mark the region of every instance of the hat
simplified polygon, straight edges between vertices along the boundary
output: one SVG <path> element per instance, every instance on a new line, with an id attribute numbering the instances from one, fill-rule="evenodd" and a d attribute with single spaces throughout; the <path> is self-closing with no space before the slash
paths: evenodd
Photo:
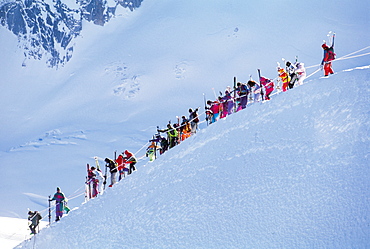
<path id="1" fill-rule="evenodd" d="M 60 191 L 61 190 L 58 186 L 57 189 L 57 191 Z"/>
<path id="2" fill-rule="evenodd" d="M 324 49 L 329 47 L 327 46 L 325 42 L 323 45 L 322 43 L 322 48 Z"/>

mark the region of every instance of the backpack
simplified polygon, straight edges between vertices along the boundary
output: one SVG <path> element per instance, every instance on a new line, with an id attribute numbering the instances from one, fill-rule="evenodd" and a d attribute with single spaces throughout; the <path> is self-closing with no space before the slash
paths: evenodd
<path id="1" fill-rule="evenodd" d="M 194 123 L 198 123 L 199 121 L 198 114 L 195 113 L 195 116 Z"/>
<path id="2" fill-rule="evenodd" d="M 335 59 L 336 53 L 335 55 L 333 47 L 330 47 L 327 52 L 328 54 L 328 61 L 336 60 Z"/>

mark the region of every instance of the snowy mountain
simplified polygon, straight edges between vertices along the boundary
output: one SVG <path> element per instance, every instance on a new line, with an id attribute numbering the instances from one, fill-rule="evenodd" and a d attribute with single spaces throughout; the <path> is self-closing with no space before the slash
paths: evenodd
<path id="1" fill-rule="evenodd" d="M 114 151 L 120 152 L 126 149 L 136 152 L 139 157 L 143 156 L 146 143 L 156 132 L 156 126 L 165 127 L 169 120 L 176 123 L 176 116 L 188 115 L 188 108 L 200 107 L 204 111 L 203 92 L 208 100 L 233 83 L 233 76 L 246 83 L 250 76 L 257 80 L 257 68 L 261 69 L 263 75 L 273 79 L 277 77 L 276 62 L 282 62 L 281 57 L 292 61 L 297 56 L 307 67 L 308 74 L 315 72 L 322 59 L 321 44 L 329 30 L 337 31 L 336 46 L 337 59 L 334 63 L 334 70 L 339 73 L 328 79 L 320 79 L 323 72 L 319 71 L 308 79 L 309 83 L 283 95 L 274 95 L 271 102 L 244 111 L 206 129 L 203 122 L 200 133 L 166 155 L 159 161 L 146 166 L 147 158 L 138 161 L 138 172 L 104 195 L 73 212 L 54 228 L 70 220 L 70 228 L 75 225 L 85 209 L 94 203 L 101 203 L 101 209 L 111 205 L 110 195 L 119 196 L 127 186 L 161 187 L 170 184 L 165 179 L 176 180 L 175 176 L 167 174 L 164 169 L 179 165 L 183 168 L 205 168 L 217 161 L 222 161 L 214 165 L 224 177 L 231 171 L 222 168 L 230 162 L 249 166 L 249 160 L 245 150 L 234 147 L 240 140 L 234 133 L 225 143 L 231 147 L 223 153 L 225 137 L 214 136 L 213 129 L 235 130 L 234 125 L 221 125 L 232 120 L 244 130 L 247 121 L 258 129 L 247 139 L 259 142 L 269 141 L 262 134 L 270 134 L 277 152 L 296 143 L 299 156 L 282 151 L 287 158 L 271 157 L 252 166 L 257 167 L 262 163 L 278 178 L 256 179 L 261 184 L 261 194 L 271 198 L 271 202 L 253 200 L 252 205 L 261 215 L 281 222 L 285 216 L 280 217 L 281 206 L 279 195 L 289 202 L 287 195 L 289 187 L 280 173 L 291 175 L 296 186 L 301 178 L 294 174 L 298 168 L 309 165 L 313 171 L 320 158 L 326 162 L 324 154 L 331 148 L 343 152 L 347 159 L 341 161 L 330 153 L 333 163 L 349 165 L 350 158 L 362 158 L 367 150 L 367 112 L 368 94 L 365 85 L 360 94 L 352 95 L 352 85 L 368 82 L 368 69 L 343 72 L 346 70 L 369 65 L 368 53 L 369 45 L 369 5 L 363 1 L 353 2 L 341 1 L 325 6 L 322 1 L 301 2 L 241 1 L 187 1 L 174 3 L 168 0 L 132 2 L 132 9 L 117 5 L 115 12 L 103 26 L 94 24 L 93 15 L 81 15 L 94 13 L 105 16 L 115 3 L 108 2 L 96 12 L 90 9 L 87 2 L 65 2 L 1 1 L 0 55 L 0 71 L 1 79 L 0 104 L 3 108 L 0 113 L 0 160 L 3 178 L 0 182 L 0 216 L 26 218 L 27 210 L 47 210 L 47 198 L 59 185 L 70 199 L 69 205 L 73 208 L 82 206 L 87 163 L 94 164 L 94 156 L 113 158 Z M 310 199 L 308 195 L 315 190 L 325 191 L 316 198 L 329 199 L 342 180 L 338 175 L 338 184 L 331 184 L 326 188 L 321 184 L 328 180 L 307 178 L 302 184 L 306 188 L 312 185 L 307 182 L 317 180 L 321 185 L 294 194 L 308 208 L 296 210 L 289 206 L 288 211 L 294 214 L 308 210 L 310 200 L 313 207 L 320 207 L 317 199 Z M 315 141 L 317 133 L 309 124 L 323 131 L 341 131 L 359 125 L 364 145 L 341 151 L 346 144 L 339 135 L 335 139 L 330 136 Z M 48 49 L 33 47 L 36 60 L 28 53 L 29 43 L 36 36 L 31 30 L 44 30 L 38 34 L 55 44 Z M 338 105 L 345 96 L 355 99 L 361 95 L 365 100 L 360 101 L 359 109 L 352 108 L 339 113 L 333 111 L 331 103 Z M 24 13 L 31 13 L 30 7 L 38 13 L 39 26 L 27 21 L 25 42 L 8 27 L 26 27 L 14 20 L 35 20 Z M 313 109 L 319 95 L 327 96 L 333 90 L 324 88 L 325 84 L 335 87 L 342 82 L 344 88 L 332 88 L 341 94 L 317 109 Z M 346 224 L 337 217 L 314 213 L 309 223 L 318 223 L 323 235 L 333 233 L 333 226 L 324 231 L 321 218 L 327 217 L 336 224 Z M 141 175 L 151 168 L 159 167 L 162 175 L 148 185 Z M 183 176 L 178 177 L 194 188 L 201 180 L 214 185 L 217 177 L 207 182 L 208 173 L 193 181 Z M 358 185 L 368 188 L 359 177 L 348 189 L 354 193 L 355 204 L 361 194 L 353 189 Z M 271 184 L 280 181 L 285 192 L 277 195 L 269 194 Z M 361 213 L 368 210 L 350 206 L 352 218 L 367 220 Z M 193 160 L 190 155 L 181 160 L 173 156 L 200 148 L 205 143 Z M 355 113 L 360 121 L 351 125 L 347 123 L 337 123 L 338 119 L 346 119 Z M 188 227 L 197 217 L 177 216 L 173 215 L 172 220 L 184 218 Z M 311 114 L 318 115 L 317 110 L 323 116 L 339 115 L 331 119 L 310 119 Z M 268 123 L 281 132 L 274 134 L 269 130 L 257 130 Z M 242 182 L 236 175 L 229 175 L 225 183 Z M 300 117 L 307 123 L 301 123 L 306 130 L 298 130 L 292 124 L 304 122 L 295 118 Z M 149 221 L 143 216 L 135 226 L 137 230 Z M 268 116 L 272 110 L 281 111 L 281 118 Z M 297 230 L 292 241 L 305 235 L 302 230 Z M 314 96 L 314 102 L 303 101 L 302 95 Z M 272 212 L 271 203 L 280 203 L 278 211 Z M 213 205 L 215 201 L 203 202 L 194 198 L 207 207 Z M 172 208 L 163 211 L 182 208 L 172 201 Z M 253 146 L 248 149 L 255 152 L 263 149 Z M 48 68 L 53 60 L 61 64 Z M 241 190 L 237 189 L 229 195 L 237 196 Z M 291 111 L 282 98 L 293 105 Z M 303 216 L 296 224 L 308 221 Z M 289 128 L 289 134 L 282 129 L 286 124 Z M 127 200 L 138 193 L 130 192 Z M 323 205 L 331 208 L 334 201 Z M 303 108 L 307 116 L 299 116 Z M 163 196 L 161 203 L 171 200 Z M 18 25 L 8 25 L 9 19 Z M 274 106 L 271 111 L 266 111 L 267 106 Z M 259 168 L 249 174 L 254 177 Z M 360 241 L 352 236 L 348 241 Z M 213 139 L 212 147 L 205 147 Z M 348 223 L 347 231 L 355 223 Z M 129 206 L 122 207 L 141 209 L 136 206 Z M 367 229 L 358 235 L 367 235 Z M 358 138 L 352 133 L 350 140 Z M 344 175 L 352 172 L 338 171 Z M 74 33 L 67 27 L 76 28 Z M 67 19 L 78 26 L 70 25 Z M 60 56 L 52 59 L 51 54 Z M 155 201 L 153 197 L 145 202 Z"/>
<path id="2" fill-rule="evenodd" d="M 81 34 L 83 19 L 102 26 L 114 16 L 118 7 L 128 8 L 132 11 L 141 5 L 142 0 L 120 1 L 113 1 L 112 6 L 106 1 L 95 0 L 89 1 L 80 1 L 63 3 L 60 0 L 49 3 L 43 0 L 28 0 L 26 1 L 5 1 L 0 4 L 0 24 L 12 32 L 18 39 L 18 46 L 24 51 L 25 59 L 22 65 L 26 66 L 26 59 L 41 59 L 46 56 L 46 62 L 48 66 L 53 67 L 62 66 L 70 60 L 73 54 L 75 38 Z"/>

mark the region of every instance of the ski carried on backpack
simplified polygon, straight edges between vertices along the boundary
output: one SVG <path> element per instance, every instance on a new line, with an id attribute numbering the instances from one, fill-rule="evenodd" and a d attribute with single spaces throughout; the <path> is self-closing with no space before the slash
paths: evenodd
<path id="1" fill-rule="evenodd" d="M 264 94 L 261 82 L 261 74 L 260 69 L 256 69 L 258 70 L 259 79 L 259 83 L 261 91 L 261 102 L 263 102 L 264 98 Z"/>
<path id="2" fill-rule="evenodd" d="M 96 156 L 94 157 L 95 161 L 96 168 L 99 172 L 100 171 L 100 167 L 98 157 Z"/>
<path id="3" fill-rule="evenodd" d="M 327 35 L 329 44 L 328 43 L 329 47 L 334 47 L 335 32 L 331 31 L 329 31 Z M 324 43 L 326 44 L 326 42 L 324 39 Z"/>
<path id="4" fill-rule="evenodd" d="M 103 185 L 103 190 L 104 192 L 105 188 L 107 181 L 107 169 L 108 167 L 106 163 L 105 167 L 105 171 Z"/>
<path id="5" fill-rule="evenodd" d="M 90 198 L 91 200 L 91 190 L 89 180 L 90 180 L 89 178 L 89 174 L 90 168 L 88 163 L 87 165 L 87 176 L 85 178 L 85 202 L 87 202 Z"/>
<path id="6" fill-rule="evenodd" d="M 237 79 L 238 78 L 234 77 L 234 83 L 233 81 L 234 87 L 233 91 L 234 93 L 234 112 L 235 114 L 237 110 L 237 106 L 236 91 Z"/>

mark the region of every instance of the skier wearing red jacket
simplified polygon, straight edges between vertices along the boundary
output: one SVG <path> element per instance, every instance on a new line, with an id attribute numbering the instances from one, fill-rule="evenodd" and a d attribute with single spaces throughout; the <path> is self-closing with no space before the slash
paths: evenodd
<path id="1" fill-rule="evenodd" d="M 270 94 L 273 92 L 274 88 L 274 82 L 271 80 L 265 77 L 261 76 L 260 75 L 260 80 L 261 86 L 262 84 L 265 88 L 265 100 L 270 100 Z"/>
<path id="2" fill-rule="evenodd" d="M 125 171 L 129 171 L 128 170 L 125 166 L 124 158 L 122 154 L 120 154 L 116 160 L 115 160 L 117 164 L 117 168 L 119 172 L 119 174 L 118 181 L 120 181 L 124 176 L 125 178 Z"/>
<path id="3" fill-rule="evenodd" d="M 323 59 L 321 65 L 323 65 L 324 72 L 325 76 L 327 76 L 334 73 L 332 69 L 332 63 L 331 63 L 335 58 L 335 54 L 333 48 L 334 45 L 333 45 L 330 47 L 327 46 L 325 42 L 323 45 L 322 43 L 322 47 L 324 50 L 324 54 Z"/>

